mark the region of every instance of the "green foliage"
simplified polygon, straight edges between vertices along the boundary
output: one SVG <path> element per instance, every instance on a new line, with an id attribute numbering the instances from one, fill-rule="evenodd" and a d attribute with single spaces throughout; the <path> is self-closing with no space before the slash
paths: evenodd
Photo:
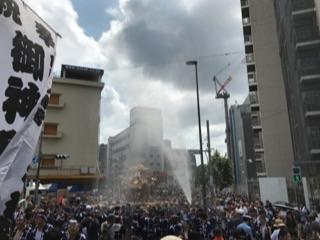
<path id="1" fill-rule="evenodd" d="M 203 184 L 202 183 L 202 167 L 200 164 L 198 167 L 197 165 L 196 171 L 196 175 L 195 180 L 197 185 Z M 209 177 L 207 165 L 204 165 L 204 179 L 206 184 L 208 184 L 209 180 Z"/>
<path id="2" fill-rule="evenodd" d="M 213 178 L 213 182 L 216 188 L 220 191 L 229 186 L 232 185 L 233 181 L 233 173 L 231 160 L 229 159 L 225 156 L 221 156 L 221 154 L 216 150 L 211 158 L 209 162 L 210 171 L 212 174 Z"/>
<path id="3" fill-rule="evenodd" d="M 213 176 L 213 183 L 216 189 L 220 191 L 227 187 L 231 186 L 233 182 L 233 172 L 231 160 L 229 159 L 225 156 L 223 156 L 216 150 L 210 160 L 208 165 L 204 165 L 204 180 L 206 184 L 208 184 L 210 179 L 209 176 Z M 202 167 L 203 166 L 199 165 L 196 170 L 196 184 L 198 185 L 202 183 Z"/>

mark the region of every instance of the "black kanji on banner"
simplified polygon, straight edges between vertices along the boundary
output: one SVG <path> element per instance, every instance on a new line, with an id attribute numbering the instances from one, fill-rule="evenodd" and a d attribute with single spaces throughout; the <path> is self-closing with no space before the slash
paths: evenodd
<path id="1" fill-rule="evenodd" d="M 43 77 L 44 67 L 44 59 L 45 55 L 43 47 L 41 45 L 34 43 L 28 39 L 26 35 L 23 35 L 20 31 L 16 31 L 16 35 L 13 40 L 13 47 L 14 47 L 11 51 L 11 55 L 13 59 L 12 63 L 14 71 L 18 72 L 20 71 L 26 73 L 32 73 L 34 80 L 38 80 L 42 81 Z"/>
<path id="2" fill-rule="evenodd" d="M 3 103 L 2 108 L 5 113 L 5 118 L 8 123 L 11 124 L 15 121 L 16 114 L 19 113 L 20 116 L 26 119 L 36 105 L 40 97 L 39 88 L 33 83 L 29 82 L 28 84 L 29 88 L 22 88 L 23 84 L 21 79 L 16 77 L 10 77 L 8 81 L 9 85 L 5 92 L 5 96 L 8 97 Z"/>
<path id="3" fill-rule="evenodd" d="M 55 45 L 55 44 L 52 37 L 50 32 L 41 24 L 37 22 L 35 22 L 36 24 L 36 29 L 38 30 L 36 30 L 39 35 L 39 39 L 40 37 L 45 43 L 47 47 L 53 47 L 54 49 Z"/>
<path id="4" fill-rule="evenodd" d="M 45 111 L 48 105 L 49 101 L 49 94 L 51 93 L 51 89 L 50 89 L 46 92 L 49 93 L 45 95 L 42 99 L 40 105 L 41 105 L 38 109 L 36 113 L 34 118 L 34 122 L 40 127 L 45 117 Z"/>
<path id="5" fill-rule="evenodd" d="M 55 57 L 53 56 L 55 55 L 50 55 L 50 66 L 49 73 L 48 77 L 50 77 L 53 65 Z"/>
<path id="6" fill-rule="evenodd" d="M 8 18 L 12 16 L 13 21 L 17 24 L 19 25 L 23 25 L 22 24 L 20 17 L 20 12 L 18 4 L 13 0 L 0 0 L 0 15 L 1 13 L 4 17 Z"/>
<path id="7" fill-rule="evenodd" d="M 9 143 L 16 133 L 16 131 L 14 130 L 4 131 L 6 130 L 1 130 L 0 133 L 0 155 L 1 155 Z"/>

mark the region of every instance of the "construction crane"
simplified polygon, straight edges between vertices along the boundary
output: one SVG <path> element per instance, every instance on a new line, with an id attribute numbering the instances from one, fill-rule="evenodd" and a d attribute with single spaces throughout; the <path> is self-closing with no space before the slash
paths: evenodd
<path id="1" fill-rule="evenodd" d="M 228 101 L 229 97 L 230 99 L 230 95 L 229 93 L 226 89 L 226 86 L 231 82 L 232 78 L 230 75 L 222 84 L 218 79 L 217 76 L 223 71 L 227 69 L 230 65 L 229 63 L 227 66 L 226 66 L 222 69 L 216 74 L 214 75 L 213 80 L 215 85 L 216 95 L 216 99 L 223 99 L 224 101 L 225 112 L 226 132 L 226 136 L 227 152 L 228 158 L 231 159 L 231 134 L 229 118 Z"/>

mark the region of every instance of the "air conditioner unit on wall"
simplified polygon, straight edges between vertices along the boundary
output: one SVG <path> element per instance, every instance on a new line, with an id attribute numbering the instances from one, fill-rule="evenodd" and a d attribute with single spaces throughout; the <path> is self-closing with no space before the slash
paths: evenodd
<path id="1" fill-rule="evenodd" d="M 96 174 L 97 170 L 96 168 L 89 168 L 89 174 Z"/>

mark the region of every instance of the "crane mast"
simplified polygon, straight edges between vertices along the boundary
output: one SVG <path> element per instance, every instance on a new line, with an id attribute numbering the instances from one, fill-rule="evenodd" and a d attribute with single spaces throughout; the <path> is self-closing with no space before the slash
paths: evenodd
<path id="1" fill-rule="evenodd" d="M 215 85 L 216 95 L 216 99 L 223 99 L 224 101 L 225 114 L 226 132 L 226 139 L 225 141 L 227 145 L 227 155 L 230 160 L 231 158 L 231 131 L 230 126 L 228 100 L 230 98 L 230 94 L 229 93 L 226 89 L 225 87 L 229 84 L 232 79 L 232 77 L 230 76 L 226 79 L 224 83 L 222 83 L 217 79 L 216 74 L 213 78 L 214 83 Z M 227 68 L 229 66 L 228 64 Z M 225 69 L 224 67 L 223 71 Z"/>

